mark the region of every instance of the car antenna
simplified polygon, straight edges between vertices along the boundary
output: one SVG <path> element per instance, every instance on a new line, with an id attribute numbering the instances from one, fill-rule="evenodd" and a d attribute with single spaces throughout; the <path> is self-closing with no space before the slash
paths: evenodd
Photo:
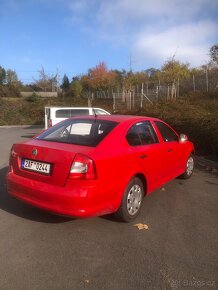
<path id="1" fill-rule="evenodd" d="M 97 115 L 95 111 L 94 107 L 92 107 L 93 112 L 95 117 L 95 121 L 96 123 Z"/>

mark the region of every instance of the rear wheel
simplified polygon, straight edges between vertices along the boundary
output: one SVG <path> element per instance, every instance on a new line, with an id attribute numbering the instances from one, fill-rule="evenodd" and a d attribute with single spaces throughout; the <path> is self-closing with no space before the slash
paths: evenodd
<path id="1" fill-rule="evenodd" d="M 184 179 L 187 179 L 191 177 L 193 173 L 195 164 L 194 155 L 192 154 L 191 153 L 187 161 L 186 165 L 186 169 L 185 172 L 180 176 Z"/>
<path id="2" fill-rule="evenodd" d="M 144 187 L 142 182 L 138 177 L 134 177 L 129 183 L 125 191 L 122 199 L 121 204 L 116 214 L 119 220 L 126 222 L 129 222 L 135 219 L 138 215 L 141 209 L 143 197 L 144 197 Z"/>

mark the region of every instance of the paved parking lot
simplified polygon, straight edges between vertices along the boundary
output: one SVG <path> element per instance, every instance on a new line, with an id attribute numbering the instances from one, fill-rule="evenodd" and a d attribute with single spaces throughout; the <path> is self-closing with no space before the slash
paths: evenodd
<path id="1" fill-rule="evenodd" d="M 7 170 L 9 151 L 12 144 L 18 141 L 24 141 L 41 130 L 36 127 L 19 127 L 15 128 L 0 128 L 0 289 L 6 290 L 45 289 L 94 289 L 136 290 L 145 289 L 218 289 L 218 209 L 218 181 L 216 176 L 203 171 L 197 170 L 190 180 L 176 179 L 147 197 L 140 216 L 134 223 L 126 224 L 117 222 L 110 216 L 87 219 L 73 219 L 51 215 L 23 203 L 10 197 L 7 192 L 5 178 Z M 140 223 L 148 225 L 148 229 L 139 230 L 133 224 Z"/>

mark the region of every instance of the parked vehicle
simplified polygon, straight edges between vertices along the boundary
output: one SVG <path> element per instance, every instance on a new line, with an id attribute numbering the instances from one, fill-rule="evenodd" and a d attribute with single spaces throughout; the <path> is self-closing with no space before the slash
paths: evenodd
<path id="1" fill-rule="evenodd" d="M 194 147 L 185 134 L 180 135 L 166 123 L 158 119 L 154 118 L 136 116 L 107 115 L 103 116 L 92 116 L 71 118 L 63 121 L 43 132 L 36 137 L 23 143 L 14 144 L 11 150 L 9 170 L 7 178 L 8 192 L 15 197 L 35 206 L 58 214 L 79 217 L 87 217 L 115 213 L 122 221 L 131 221 L 139 214 L 144 197 L 167 182 L 178 176 L 188 178 L 192 175 L 194 167 Z"/>
<path id="2" fill-rule="evenodd" d="M 100 108 L 84 107 L 45 107 L 45 129 L 46 129 L 68 118 L 69 118 L 81 115 L 110 115 L 110 113 L 109 112 L 105 110 Z"/>

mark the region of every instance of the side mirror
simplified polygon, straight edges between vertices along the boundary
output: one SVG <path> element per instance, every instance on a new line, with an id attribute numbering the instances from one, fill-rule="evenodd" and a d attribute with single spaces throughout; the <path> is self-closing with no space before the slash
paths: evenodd
<path id="1" fill-rule="evenodd" d="M 183 134 L 180 134 L 179 137 L 179 142 L 183 143 L 184 142 L 188 141 L 188 139 L 187 135 Z"/>

